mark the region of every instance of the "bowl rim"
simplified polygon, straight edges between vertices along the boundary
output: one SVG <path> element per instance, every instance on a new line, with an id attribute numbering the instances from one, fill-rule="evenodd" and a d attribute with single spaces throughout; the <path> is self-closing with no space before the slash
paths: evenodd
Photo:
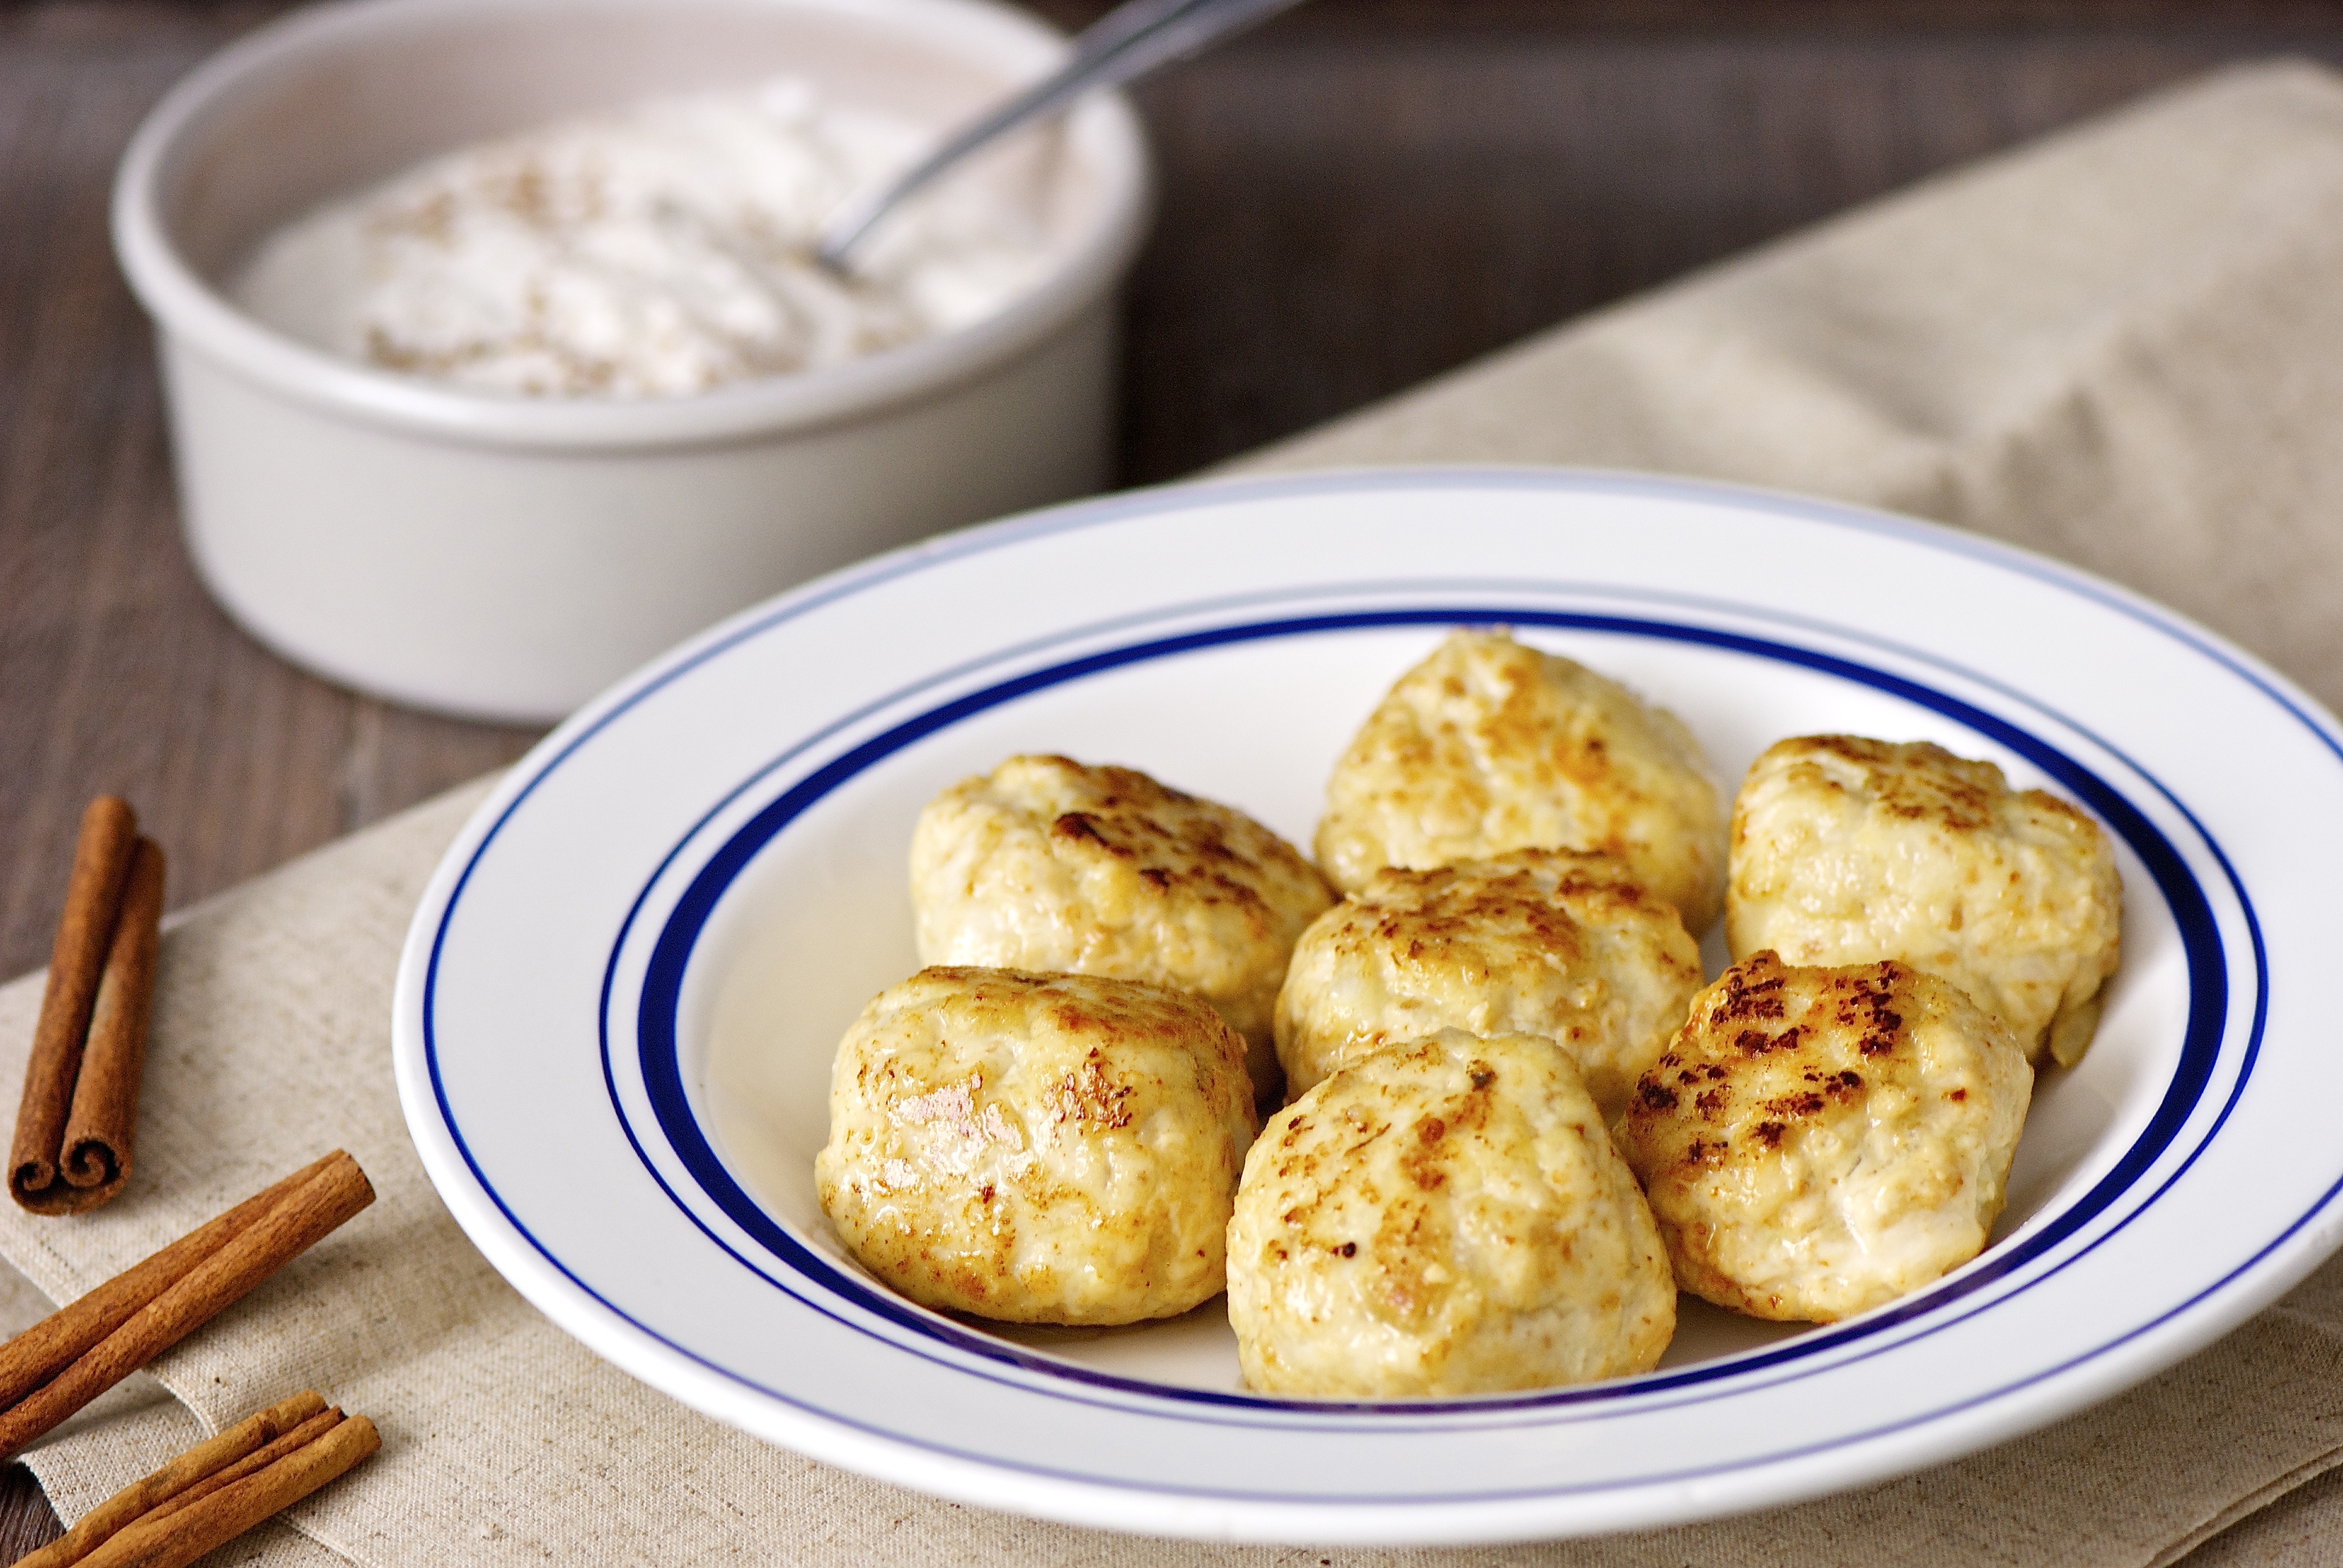
<path id="1" fill-rule="evenodd" d="M 998 369 L 1040 347 L 1114 290 L 1139 251 L 1153 212 L 1154 183 L 1143 127 L 1121 93 L 1093 94 L 1069 113 L 1069 131 L 1099 158 L 1101 208 L 1049 276 L 1002 309 L 968 326 L 829 368 L 747 380 L 691 396 L 635 398 L 533 398 L 481 392 L 377 369 L 299 341 L 245 313 L 195 269 L 174 241 L 163 208 L 164 181 L 186 137 L 243 89 L 326 46 L 498 13 L 574 22 L 580 0 L 332 0 L 266 25 L 206 59 L 167 92 L 139 125 L 117 168 L 110 211 L 116 257 L 133 290 L 174 347 L 192 348 L 230 373 L 288 399 L 359 423 L 470 445 L 535 449 L 623 450 L 720 444 L 796 434 L 934 397 Z M 908 31 L 982 58 L 1030 53 L 1037 67 L 1065 53 L 1065 37 L 1046 24 L 998 0 L 695 0 L 702 9 L 825 13 Z M 581 0 L 608 13 L 673 10 L 670 0 Z"/>

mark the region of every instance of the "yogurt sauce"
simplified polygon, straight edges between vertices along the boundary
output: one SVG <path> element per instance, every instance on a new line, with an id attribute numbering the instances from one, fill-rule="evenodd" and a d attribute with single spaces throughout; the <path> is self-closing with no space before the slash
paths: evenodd
<path id="1" fill-rule="evenodd" d="M 823 368 L 967 325 L 998 310 L 1037 281 L 1048 258 L 1037 216 L 983 179 L 949 179 L 895 214 L 857 253 L 858 280 L 843 284 L 811 262 L 809 245 L 820 223 L 851 192 L 910 163 L 931 140 L 930 131 L 877 113 L 826 102 L 804 82 L 785 78 L 752 90 L 664 99 L 470 147 L 416 167 L 363 194 L 320 208 L 267 236 L 229 286 L 232 297 L 256 317 L 315 347 L 379 367 L 483 391 L 536 397 L 670 397 L 752 378 Z"/>

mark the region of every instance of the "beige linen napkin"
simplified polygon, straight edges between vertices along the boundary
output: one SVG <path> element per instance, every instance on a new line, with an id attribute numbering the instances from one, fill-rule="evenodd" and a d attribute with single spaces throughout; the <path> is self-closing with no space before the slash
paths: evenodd
<path id="1" fill-rule="evenodd" d="M 158 1382 L 127 1389 L 28 1457 L 68 1519 L 201 1433 L 305 1383 L 378 1422 L 386 1447 L 364 1468 L 237 1552 L 266 1563 L 446 1563 L 752 1562 L 1202 1565 L 1582 1563 L 1634 1568 L 1973 1562 L 2135 1568 L 2173 1557 L 2343 1458 L 2343 1263 L 2217 1346 L 2104 1407 L 1986 1454 L 1856 1494 L 1708 1525 L 1564 1545 L 1450 1553 L 1292 1552 L 1190 1545 L 1103 1535 L 936 1503 L 730 1433 L 600 1364 L 522 1303 L 463 1241 L 421 1178 L 397 1112 L 387 1046 L 391 980 L 407 919 L 437 855 L 481 793 L 477 785 L 307 859 L 193 913 L 166 936 L 136 1185 L 111 1208 L 66 1222 L 0 1210 L 0 1251 L 52 1298 L 76 1294 L 267 1179 L 337 1143 L 357 1153 L 380 1189 L 378 1204 L 153 1369 Z M 2343 497 L 2343 80 L 2302 66 L 2237 73 L 1906 196 L 1536 342 L 1255 460 L 1252 470 L 1396 460 L 1565 460 L 1690 471 L 1816 491 L 1932 514 L 2067 555 L 2180 605 L 2288 668 L 2331 703 L 2343 698 L 2343 649 L 2318 637 L 2343 561 L 2328 497 Z M 2343 1491 L 2318 1483 L 2302 1506 L 2226 1537 L 2207 1553 L 2227 1568 L 2275 1560 L 2303 1532 L 2343 1519 Z M 0 1082 L 21 1070 L 38 980 L 0 990 Z"/>

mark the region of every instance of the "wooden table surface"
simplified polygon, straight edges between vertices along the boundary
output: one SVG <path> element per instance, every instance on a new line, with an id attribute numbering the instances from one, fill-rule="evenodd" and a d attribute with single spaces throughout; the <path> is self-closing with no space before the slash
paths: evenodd
<path id="1" fill-rule="evenodd" d="M 1976 157 L 2225 61 L 2292 52 L 2343 62 L 2343 8 L 2297 0 L 1321 0 L 1140 92 L 1164 179 L 1160 224 L 1130 288 L 1120 476 L 1129 484 L 1168 479 L 1383 396 L 1500 345 L 1945 167 Z M 353 695 L 287 665 L 240 632 L 206 599 L 178 538 L 148 329 L 108 252 L 105 205 L 114 163 L 140 116 L 180 73 L 281 5 L 131 0 L 0 0 L 0 974 L 44 962 L 81 805 L 101 789 L 127 795 L 171 856 L 170 903 L 179 908 L 520 754 L 534 733 L 437 719 Z M 0 1471 L 0 1561 L 55 1533 L 55 1519 L 22 1465 Z M 1046 0 L 1044 13 L 1072 25 L 1104 9 L 1098 0 Z"/>

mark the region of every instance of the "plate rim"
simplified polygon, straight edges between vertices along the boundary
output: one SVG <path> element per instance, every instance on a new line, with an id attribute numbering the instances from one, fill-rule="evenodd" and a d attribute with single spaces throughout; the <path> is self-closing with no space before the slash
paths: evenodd
<path id="1" fill-rule="evenodd" d="M 2333 719 L 2283 676 L 2175 612 L 2090 574 L 2011 546 L 1882 512 L 1755 488 L 1656 476 L 1590 470 L 1478 466 L 1349 470 L 1182 485 L 1079 503 L 950 535 L 833 575 L 730 618 L 622 682 L 547 738 L 513 771 L 458 836 L 419 906 L 400 968 L 397 1010 L 397 1064 L 410 1126 L 433 1181 L 472 1237 L 505 1275 L 569 1332 L 639 1377 L 647 1376 L 634 1360 L 568 1320 L 580 1314 L 556 1312 L 498 1259 L 508 1239 L 498 1233 L 494 1251 L 473 1221 L 449 1191 L 417 1113 L 427 1109 L 414 1103 L 407 1032 L 416 945 L 436 910 L 441 931 L 472 866 L 500 828 L 551 769 L 619 714 L 695 667 L 778 620 L 793 618 L 910 571 L 931 569 L 969 555 L 1074 528 L 1110 525 L 1124 518 L 1263 498 L 1312 497 L 1421 488 L 1564 490 L 1582 495 L 1628 492 L 1855 528 L 1981 559 L 2096 600 L 2174 639 L 2247 681 L 2306 729 L 2340 761 L 2343 749 Z M 1898 1473 L 2028 1430 L 2146 1376 L 2132 1367 L 2145 1348 L 2137 1342 L 2185 1315 L 2197 1314 L 2195 1338 L 2173 1350 L 2168 1333 L 2147 1352 L 2151 1370 L 2177 1360 L 2240 1321 L 2309 1271 L 2343 1234 L 2304 1240 L 2306 1229 L 2333 1208 L 2341 1179 L 2314 1206 L 2222 1280 L 2093 1354 L 2102 1362 L 2103 1376 L 2092 1380 L 2065 1367 L 2040 1375 L 2077 1392 L 2069 1401 L 1997 1432 L 1952 1439 L 1936 1452 L 1913 1453 L 1910 1442 L 1878 1468 L 1877 1474 Z M 866 1466 L 824 1443 L 824 1457 L 963 1500 L 998 1505 L 1001 1499 L 998 1485 L 959 1491 L 929 1475 L 909 1476 L 900 1466 Z M 1866 1478 L 1844 1468 L 1824 1483 L 1796 1492 L 1775 1488 L 1761 1498 L 1722 1501 L 1692 1513 L 1671 1511 L 1666 1518 L 1692 1518 L 1834 1490 Z M 1423 1534 L 1378 1529 L 1355 1538 L 1363 1541 L 1518 1539 L 1518 1529 L 1491 1532 L 1443 1526 Z M 742 1421 L 721 1396 L 703 1401 L 685 1392 L 686 1401 L 769 1436 L 771 1423 Z M 1408 1503 L 1395 1505 L 1419 1515 L 1462 1508 L 1477 1515 L 1493 1507 L 1487 1499 L 1458 1503 Z M 1285 1514 L 1312 1506 L 1284 1502 L 1262 1503 L 1227 1502 L 1230 1512 L 1263 1509 Z M 1260 1539 L 1333 1539 L 1322 1529 L 1302 1534 L 1239 1531 Z M 2203 1321 L 2202 1304 L 2217 1294 L 2231 1304 L 2211 1322 Z M 1136 1528 L 1121 1519 L 1084 1510 L 1077 1522 Z M 1778 1468 L 1777 1455 L 1740 1465 L 1741 1472 L 1765 1474 Z M 548 1251 L 544 1261 L 578 1289 L 591 1291 Z M 1060 1499 L 1060 1506 L 1025 1508 L 1050 1517 L 1076 1519 Z M 2239 1303 L 2238 1281 L 2253 1274 L 2252 1299 Z M 1930 1416 L 1925 1429 L 1942 1436 L 1947 1416 Z M 1049 1483 L 1053 1491 L 1101 1483 L 1059 1480 Z M 1109 1483 L 1106 1495 L 1128 1503 L 1128 1488 Z M 834 1432 L 835 1416 L 818 1414 L 809 1419 Z M 692 1357 L 687 1348 L 662 1341 L 671 1352 Z M 2166 798 L 2187 815 L 2187 804 L 2165 789 Z M 1979 1397 L 1982 1403 L 2007 1398 L 2006 1392 Z M 2038 700 L 2013 692 L 2038 710 L 2047 711 Z M 2271 1259 L 2290 1247 L 2292 1255 L 2274 1265 Z M 709 1363 L 702 1363 L 717 1377 L 732 1376 Z M 1545 1520 L 1533 1533 L 1551 1533 L 1552 1520 Z M 527 1236 L 516 1219 L 506 1213 L 504 1221 Z M 1363 1512 L 1360 1503 L 1343 1503 L 1345 1512 Z M 634 1331 L 659 1340 L 654 1332 L 631 1324 Z M 449 1130 L 443 1103 L 438 1127 Z M 459 859 L 464 869 L 448 883 Z M 1844 637 L 1846 628 L 1823 628 Z M 2083 735 L 2089 728 L 2069 721 Z M 2153 784 L 2153 776 L 2130 764 Z M 2208 832 L 2205 840 L 2220 853 Z"/>
<path id="2" fill-rule="evenodd" d="M 1428 628 L 1459 624 L 1508 624 L 1664 636 L 1670 629 L 1686 632 L 1684 640 L 1730 646 L 1745 654 L 1751 644 L 1770 646 L 1782 662 L 1832 667 L 1831 673 L 1903 694 L 1982 733 L 2002 735 L 2005 743 L 2041 764 L 2046 755 L 2091 786 L 2078 789 L 2071 778 L 2061 782 L 2088 801 L 2099 798 L 2101 816 L 2138 818 L 2135 830 L 2117 829 L 2151 872 L 2167 907 L 2173 907 L 2192 972 L 2212 972 L 2209 996 L 2190 986 L 2189 1020 L 2180 1066 L 2196 1060 L 2205 1070 L 2185 1103 L 2177 1101 L 2181 1081 L 2177 1076 L 2162 1103 L 2177 1114 L 2150 1118 L 2126 1155 L 2083 1196 L 2061 1207 L 2049 1230 L 1984 1271 L 1962 1270 L 1959 1283 L 1949 1292 L 1932 1287 L 1842 1325 L 1820 1325 L 1790 1345 L 1759 1348 L 1687 1367 L 1593 1384 L 1447 1400 L 1309 1400 L 1177 1388 L 1073 1367 L 1043 1352 L 1023 1352 L 886 1292 L 854 1281 L 817 1254 L 809 1261 L 790 1255 L 811 1251 L 786 1233 L 777 1241 L 758 1234 L 760 1226 L 786 1231 L 726 1171 L 718 1174 L 729 1191 L 716 1191 L 697 1166 L 723 1163 L 685 1089 L 677 1033 L 685 973 L 692 960 L 692 947 L 731 882 L 765 844 L 786 831 L 794 815 L 772 821 L 779 806 L 799 793 L 800 785 L 712 843 L 694 843 L 730 802 L 750 795 L 800 749 L 794 747 L 745 779 L 682 833 L 639 889 L 604 967 L 600 1030 L 602 1071 L 611 1111 L 648 1176 L 666 1192 L 671 1205 L 745 1268 L 824 1316 L 848 1322 L 772 1276 L 706 1225 L 677 1193 L 643 1147 L 648 1130 L 637 1126 L 617 1089 L 612 1033 L 618 972 L 631 941 L 649 944 L 649 970 L 635 988 L 632 1030 L 643 1080 L 652 1081 L 653 1119 L 666 1146 L 691 1171 L 700 1192 L 769 1252 L 779 1254 L 783 1269 L 811 1280 L 825 1294 L 859 1299 L 867 1312 L 901 1322 L 911 1332 L 951 1344 L 979 1357 L 1061 1374 L 1073 1382 L 1183 1403 L 1288 1412 L 1374 1412 L 1380 1419 L 1403 1411 L 1420 1416 L 1483 1412 L 1507 1408 L 1548 1411 L 1568 1404 L 1601 1405 L 1629 1391 L 1645 1394 L 1748 1373 L 1772 1364 L 1797 1361 L 1876 1335 L 1936 1312 L 1951 1301 L 1974 1294 L 2054 1250 L 2117 1206 L 2172 1147 L 2213 1082 L 2226 1029 L 2227 955 L 2203 885 L 2170 838 L 2092 767 L 2017 723 L 1976 708 L 1943 691 L 1845 658 L 1740 634 L 1726 635 L 1659 623 L 1627 631 L 1615 619 L 1594 613 L 1473 608 L 1452 610 L 1407 608 L 1322 618 L 1372 629 L 1393 625 Z M 2188 825 L 2226 879 L 2249 937 L 2256 1005 L 2237 1082 L 2195 1146 L 2139 1204 L 2010 1294 L 2016 1294 L 2062 1271 L 2127 1226 L 2175 1183 L 2217 1136 L 2250 1081 L 2268 1006 L 2268 961 L 2253 900 L 2218 840 L 2161 779 L 2077 720 L 2018 691 L 2004 688 L 2003 695 L 2098 746 L 2162 799 Z M 653 892 L 691 846 L 697 872 L 649 936 L 633 938 L 634 924 Z M 1941 657 L 1883 643 L 1879 646 L 1985 686 L 1996 684 Z M 1055 642 L 1085 643 L 1091 628 L 1078 627 L 1057 638 L 1021 646 L 1016 655 L 1030 655 Z M 1181 619 L 1219 603 L 1189 601 L 1166 608 L 1162 618 Z M 1900 1344 L 1953 1325 L 1980 1308 L 1897 1340 Z M 2174 880 L 2182 883 L 2199 907 L 2183 911 L 2175 895 Z M 850 773 L 799 803 L 801 812 L 852 777 Z M 1020 696 L 1035 688 L 1036 673 L 1029 671 L 1011 682 Z M 2133 1179 L 2111 1187 L 2126 1163 L 2137 1164 Z M 909 695 L 899 690 L 879 706 L 895 709 Z M 1879 641 L 1835 628 L 1841 641 Z M 2167 1126 L 2163 1141 L 2146 1147 L 2159 1122 Z M 659 954 L 679 939 L 679 950 L 664 963 Z M 1310 627 L 1308 631 L 1354 629 L 1349 625 Z M 1742 616 L 1753 616 L 1752 606 L 1726 606 Z M 698 890 L 712 877 L 719 879 L 704 897 Z M 1220 628 L 1220 631 L 1251 632 L 1255 627 Z M 1017 667 L 1015 655 L 991 662 Z M 1284 636 L 1283 628 L 1270 628 L 1264 637 Z M 961 697 L 950 705 L 962 708 L 971 699 Z M 679 933 L 676 922 L 688 919 L 689 927 Z M 2141 838 L 2153 840 L 2153 856 Z M 1256 640 L 1242 634 L 1230 641 Z"/>

